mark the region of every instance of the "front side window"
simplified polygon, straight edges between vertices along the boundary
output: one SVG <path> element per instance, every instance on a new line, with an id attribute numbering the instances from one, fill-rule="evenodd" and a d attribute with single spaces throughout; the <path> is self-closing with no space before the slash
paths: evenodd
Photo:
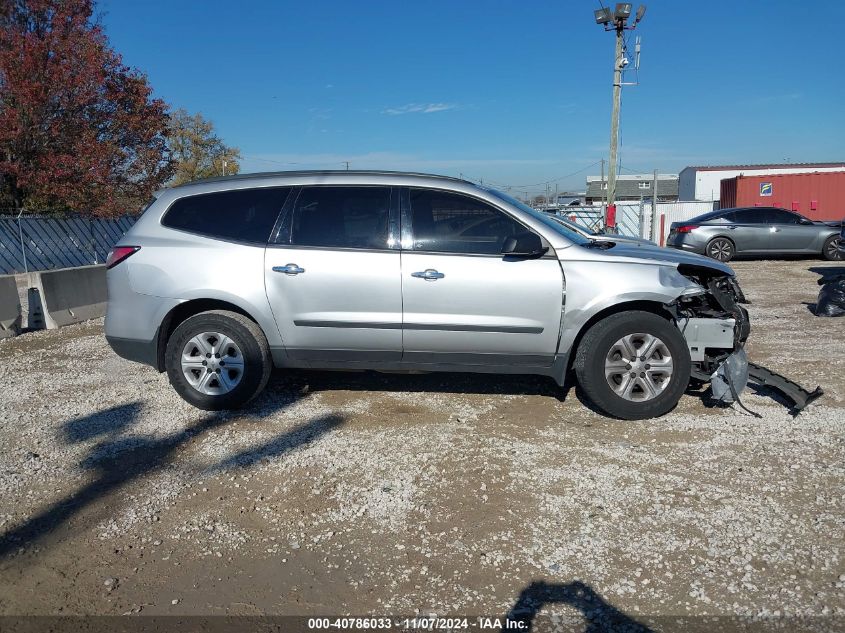
<path id="1" fill-rule="evenodd" d="M 255 244 L 266 244 L 279 214 L 291 188 L 260 188 L 218 192 L 185 197 L 174 202 L 161 220 L 162 225 L 172 228 L 211 237 Z"/>
<path id="2" fill-rule="evenodd" d="M 294 206 L 291 223 L 290 244 L 298 246 L 373 249 L 387 249 L 390 217 L 390 187 L 339 187 L 327 186 L 323 187 L 304 187 Z"/>
<path id="3" fill-rule="evenodd" d="M 799 224 L 799 216 L 784 209 L 772 208 L 767 209 L 768 222 L 774 224 Z"/>
<path id="4" fill-rule="evenodd" d="M 501 254 L 505 240 L 509 237 L 526 231 L 525 227 L 501 211 L 479 200 L 462 195 L 435 190 L 417 189 L 411 188 L 410 193 L 411 216 L 413 231 L 413 250 L 470 254 Z"/>

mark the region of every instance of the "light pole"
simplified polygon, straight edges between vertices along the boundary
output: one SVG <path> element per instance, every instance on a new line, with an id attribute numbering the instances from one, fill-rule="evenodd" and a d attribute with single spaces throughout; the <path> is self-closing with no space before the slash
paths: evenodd
<path id="1" fill-rule="evenodd" d="M 596 23 L 603 25 L 606 31 L 615 31 L 615 48 L 613 86 L 613 102 L 612 109 L 609 166 L 607 189 L 607 208 L 605 222 L 610 227 L 615 226 L 615 201 L 618 157 L 618 139 L 619 117 L 621 100 L 622 72 L 630 62 L 624 54 L 624 31 L 635 29 L 637 25 L 642 19 L 646 9 L 645 5 L 639 5 L 632 24 L 628 25 L 632 7 L 632 3 L 617 3 L 613 11 L 609 8 L 602 8 L 594 12 Z"/>

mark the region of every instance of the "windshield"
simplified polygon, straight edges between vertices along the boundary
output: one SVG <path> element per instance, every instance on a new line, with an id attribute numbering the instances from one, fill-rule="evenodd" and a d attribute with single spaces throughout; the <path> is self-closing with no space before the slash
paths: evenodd
<path id="1" fill-rule="evenodd" d="M 506 194 L 491 188 L 484 187 L 484 190 L 503 201 L 513 206 L 530 215 L 552 230 L 563 236 L 570 241 L 576 244 L 581 245 L 588 244 L 591 240 L 575 230 L 546 213 L 535 210 L 522 202 Z"/>

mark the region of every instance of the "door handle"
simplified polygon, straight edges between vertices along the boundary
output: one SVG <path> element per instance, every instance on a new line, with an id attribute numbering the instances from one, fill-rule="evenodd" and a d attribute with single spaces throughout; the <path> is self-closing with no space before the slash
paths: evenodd
<path id="1" fill-rule="evenodd" d="M 415 272 L 411 273 L 412 277 L 424 279 L 428 281 L 432 281 L 444 278 L 445 275 L 433 269 L 428 269 L 421 272 Z"/>
<path id="2" fill-rule="evenodd" d="M 290 275 L 296 275 L 305 272 L 305 269 L 300 267 L 294 263 L 290 263 L 284 266 L 275 266 L 271 269 L 276 272 L 284 273 Z"/>
<path id="3" fill-rule="evenodd" d="M 736 225 L 729 225 L 728 228 L 730 230 L 735 230 L 737 228 Z"/>

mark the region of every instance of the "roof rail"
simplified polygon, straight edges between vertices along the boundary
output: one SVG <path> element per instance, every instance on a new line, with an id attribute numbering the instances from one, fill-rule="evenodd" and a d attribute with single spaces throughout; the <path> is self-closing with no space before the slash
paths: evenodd
<path id="1" fill-rule="evenodd" d="M 382 170 L 295 170 L 291 171 L 257 172 L 214 177 L 196 180 L 180 184 L 177 187 L 208 183 L 234 181 L 277 177 L 335 175 L 370 175 L 403 176 L 425 177 L 472 184 L 468 181 L 455 177 L 425 173 Z"/>

